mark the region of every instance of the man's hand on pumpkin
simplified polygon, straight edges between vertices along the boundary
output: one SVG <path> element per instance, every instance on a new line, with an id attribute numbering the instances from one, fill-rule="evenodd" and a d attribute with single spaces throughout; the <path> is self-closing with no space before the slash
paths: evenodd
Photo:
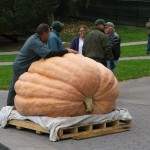
<path id="1" fill-rule="evenodd" d="M 80 54 L 78 52 L 78 51 L 71 49 L 67 49 L 68 53 Z"/>

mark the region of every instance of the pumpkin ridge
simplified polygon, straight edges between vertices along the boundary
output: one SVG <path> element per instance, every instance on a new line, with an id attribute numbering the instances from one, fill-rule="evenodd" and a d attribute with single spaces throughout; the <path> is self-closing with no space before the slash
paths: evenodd
<path id="1" fill-rule="evenodd" d="M 72 93 L 73 95 L 76 94 L 81 97 L 81 96 L 84 97 L 83 94 L 81 94 L 79 90 L 73 86 L 64 82 L 60 80 L 57 80 L 49 78 L 45 76 L 41 76 L 40 74 L 34 73 L 30 73 L 26 72 L 25 75 L 26 75 L 25 78 L 26 76 L 26 80 L 28 76 L 28 81 L 25 82 L 31 82 L 31 81 L 35 84 L 39 84 L 45 87 L 46 89 L 46 87 L 49 88 L 53 88 L 57 90 L 60 90 L 61 92 L 62 88 L 63 87 L 58 86 L 62 84 L 68 92 L 68 90 L 72 90 Z M 25 80 L 23 76 L 20 78 L 20 81 L 24 81 Z M 46 83 L 42 81 L 45 81 L 46 79 L 47 81 Z M 56 84 L 54 87 L 53 84 Z M 48 83 L 50 82 L 50 84 L 46 84 Z"/>
<path id="2" fill-rule="evenodd" d="M 82 71 L 83 70 L 79 67 L 81 66 L 77 66 L 79 65 L 73 63 L 73 62 L 68 59 L 67 60 L 69 63 L 70 65 L 70 63 L 76 65 L 78 71 Z M 77 92 L 80 92 L 83 96 L 84 94 L 81 90 L 77 89 L 79 88 L 77 87 L 71 83 L 68 83 L 77 90 L 79 91 Z M 57 66 L 58 65 L 55 60 L 53 63 L 54 64 Z M 63 70 L 64 68 L 65 70 L 65 68 L 61 66 Z M 65 83 L 67 82 L 62 81 Z M 61 58 L 62 58 L 62 57 L 61 56 Z M 69 73 L 70 73 L 70 72 L 69 71 Z"/>
<path id="3" fill-rule="evenodd" d="M 75 65 L 81 67 L 81 65 L 80 62 L 83 62 L 85 64 L 91 67 L 91 68 L 93 68 L 93 66 L 96 67 L 96 68 L 93 69 L 97 70 L 98 72 L 99 68 L 95 66 L 97 66 L 97 62 L 92 59 L 89 58 L 87 57 L 85 57 L 79 54 L 67 54 L 63 56 L 65 58 L 71 62 L 73 61 L 70 59 L 70 57 L 66 57 L 68 56 L 71 55 L 71 56 L 76 56 L 74 57 L 75 58 L 79 59 L 80 61 L 76 61 Z M 92 64 L 92 67 L 90 62 L 92 62 L 92 63 L 94 62 L 96 65 L 94 65 Z M 83 71 L 85 68 L 80 69 Z M 79 57 L 78 56 L 79 55 Z M 85 60 L 87 60 L 85 61 Z M 79 58 L 80 57 L 80 58 Z M 96 69 L 97 68 L 97 69 Z M 99 78 L 98 79 L 99 79 Z"/>
<path id="4" fill-rule="evenodd" d="M 82 67 L 77 64 L 79 63 L 73 63 L 73 61 L 69 59 L 67 59 L 69 58 L 64 56 L 68 55 L 66 56 L 70 55 L 74 56 L 78 59 L 80 59 L 76 56 L 78 55 L 72 54 L 67 54 L 62 57 L 65 58 L 66 58 L 68 62 L 68 64 L 72 64 L 76 66 L 78 71 L 82 71 L 81 72 L 83 71 L 81 70 L 85 68 L 80 68 Z M 82 91 L 78 89 L 78 91 L 84 95 L 84 96 L 88 96 L 90 94 L 85 95 Z M 85 64 L 89 66 L 89 64 L 92 69 L 91 64 L 87 63 L 86 61 Z M 88 58 L 81 56 L 81 58 L 85 59 L 89 59 L 90 58 Z M 99 68 L 95 66 L 96 67 L 95 71 L 96 69 L 98 72 Z M 83 73 L 82 77 L 84 75 L 84 78 L 86 78 L 86 76 L 83 74 L 85 73 Z M 71 85 L 77 89 L 79 87 L 76 87 L 73 85 Z M 93 97 L 94 95 L 94 91 L 92 95 Z M 56 61 L 52 62 L 55 63 L 56 63 Z M 95 91 L 99 88 L 97 86 L 97 89 Z M 88 88 L 91 89 L 91 87 Z M 89 60 L 91 60 L 94 61 L 91 59 Z M 62 58 L 61 57 L 61 59 L 62 59 Z M 82 61 L 83 61 L 83 60 L 82 59 Z M 64 68 L 63 67 L 63 69 L 64 69 Z M 98 77 L 98 79 L 99 79 L 99 78 Z M 70 84 L 71 84 L 71 83 L 70 82 Z M 84 100 L 84 99 L 83 98 L 83 100 Z"/>
<path id="5" fill-rule="evenodd" d="M 51 75 L 46 73 L 43 75 L 49 78 L 52 78 L 56 80 L 59 80 L 58 76 L 57 78 L 53 76 L 55 75 Z M 50 64 L 51 62 L 51 67 L 53 64 L 53 68 L 55 65 L 55 68 L 60 68 L 59 71 L 60 69 L 61 71 L 61 67 L 52 62 L 49 61 L 48 60 L 47 58 L 46 62 L 47 60 Z M 75 87 L 74 84 L 69 83 L 70 84 L 75 88 L 82 94 L 84 93 L 82 91 L 77 88 L 79 87 Z M 69 80 L 64 79 L 66 80 L 63 80 L 64 83 L 68 83 L 67 81 Z M 42 72 L 43 74 L 43 71 L 39 72 L 38 73 L 38 74 L 42 74 L 43 76 Z M 29 71 L 32 72 L 31 68 L 29 68 Z M 41 65 L 41 62 L 40 64 L 41 66 L 38 67 L 42 67 L 43 65 L 44 64 Z M 46 70 L 49 68 L 45 68 L 42 70 L 46 69 Z M 67 70 L 66 73 L 68 73 Z M 79 68 L 78 65 L 77 67 Z M 48 66 L 47 65 L 47 67 L 48 67 Z M 69 73 L 70 75 L 70 72 Z M 62 81 L 62 80 L 61 79 L 61 81 Z"/>

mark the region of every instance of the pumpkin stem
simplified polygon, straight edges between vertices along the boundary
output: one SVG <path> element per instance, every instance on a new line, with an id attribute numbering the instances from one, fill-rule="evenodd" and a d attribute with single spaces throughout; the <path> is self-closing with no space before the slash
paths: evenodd
<path id="1" fill-rule="evenodd" d="M 84 102 L 86 106 L 86 112 L 89 113 L 87 114 L 92 113 L 93 109 L 93 100 L 92 96 L 87 96 L 84 98 Z"/>

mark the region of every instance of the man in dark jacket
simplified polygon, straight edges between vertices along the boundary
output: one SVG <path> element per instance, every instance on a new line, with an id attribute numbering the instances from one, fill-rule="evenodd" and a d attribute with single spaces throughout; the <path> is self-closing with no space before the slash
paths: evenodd
<path id="1" fill-rule="evenodd" d="M 114 70 L 117 65 L 117 62 L 120 56 L 121 50 L 120 45 L 121 41 L 119 36 L 118 35 L 115 31 L 115 28 L 113 23 L 111 22 L 107 22 L 107 26 L 105 30 L 105 32 L 108 36 L 109 40 L 111 43 L 112 52 L 114 57 L 114 60 L 113 61 L 109 61 L 108 59 L 107 63 L 107 67 L 114 73 Z"/>
<path id="2" fill-rule="evenodd" d="M 107 36 L 105 35 L 104 31 L 106 24 L 104 20 L 102 19 L 97 19 L 95 22 L 96 27 L 90 32 L 87 34 L 84 40 L 83 53 L 83 55 L 90 58 L 95 60 L 96 61 L 101 63 L 105 66 L 107 66 L 106 61 L 107 60 L 112 60 L 114 59 L 113 56 L 110 43 Z"/>
<path id="3" fill-rule="evenodd" d="M 61 56 L 69 52 L 77 54 L 76 53 L 78 52 L 70 49 L 68 50 L 64 50 L 58 51 L 60 50 L 55 51 L 51 51 L 47 48 L 46 43 L 49 37 L 50 33 L 50 29 L 49 25 L 45 24 L 40 24 L 37 28 L 37 29 L 36 33 L 27 39 L 20 51 L 13 64 L 13 76 L 9 91 L 7 101 L 7 105 L 12 106 L 14 105 L 14 98 L 16 94 L 14 87 L 15 83 L 18 79 L 21 74 L 28 71 L 28 69 L 33 62 L 38 60 L 42 58 L 47 58 L 57 56 Z"/>

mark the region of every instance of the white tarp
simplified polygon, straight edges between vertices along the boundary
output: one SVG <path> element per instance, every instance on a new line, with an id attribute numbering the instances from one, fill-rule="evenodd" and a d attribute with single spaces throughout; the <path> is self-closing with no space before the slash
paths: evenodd
<path id="1" fill-rule="evenodd" d="M 59 140 L 59 138 L 57 134 L 59 129 L 65 127 L 69 127 L 69 126 L 85 124 L 92 123 L 103 122 L 111 120 L 131 120 L 132 118 L 127 109 L 122 108 L 120 109 L 118 108 L 110 113 L 105 115 L 87 115 L 72 117 L 60 117 L 54 118 L 43 116 L 23 116 L 19 114 L 16 110 L 13 110 L 14 107 L 12 106 L 6 106 L 2 108 L 0 112 L 0 127 L 4 127 L 7 125 L 7 121 L 10 120 L 14 119 L 21 120 L 25 120 L 27 119 L 32 121 L 38 124 L 50 132 L 49 139 L 51 141 L 55 141 Z"/>

